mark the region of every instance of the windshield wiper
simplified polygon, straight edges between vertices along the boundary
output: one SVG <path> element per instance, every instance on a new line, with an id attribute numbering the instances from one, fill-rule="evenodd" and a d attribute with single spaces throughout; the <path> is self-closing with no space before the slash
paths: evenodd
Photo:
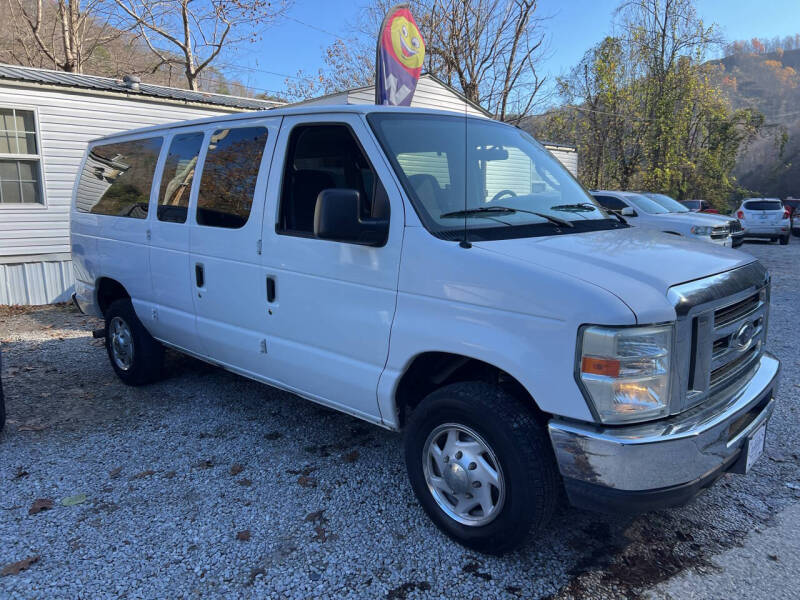
<path id="1" fill-rule="evenodd" d="M 490 207 L 481 207 L 445 213 L 441 214 L 439 218 L 448 218 L 463 217 L 475 215 L 479 215 L 483 213 L 510 214 L 516 213 L 517 209 L 507 207 L 495 206 Z"/>
<path id="2" fill-rule="evenodd" d="M 596 210 L 596 206 L 589 203 L 578 203 L 576 204 L 570 204 L 558 205 L 550 207 L 551 210 L 556 210 L 568 212 L 591 212 Z"/>
<path id="3" fill-rule="evenodd" d="M 573 223 L 564 219 L 543 213 L 508 207 L 500 206 L 489 206 L 445 213 L 441 214 L 439 218 L 449 218 L 474 216 L 488 213 L 501 214 L 513 214 L 518 212 L 535 215 L 557 225 L 567 227 L 574 227 Z"/>

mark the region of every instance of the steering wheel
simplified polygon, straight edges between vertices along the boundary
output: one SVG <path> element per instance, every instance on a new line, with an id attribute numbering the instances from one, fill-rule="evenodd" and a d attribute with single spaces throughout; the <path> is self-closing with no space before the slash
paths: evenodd
<path id="1" fill-rule="evenodd" d="M 490 202 L 491 203 L 496 201 L 505 196 L 516 197 L 517 195 L 513 190 L 507 189 L 503 189 L 494 195 Z"/>

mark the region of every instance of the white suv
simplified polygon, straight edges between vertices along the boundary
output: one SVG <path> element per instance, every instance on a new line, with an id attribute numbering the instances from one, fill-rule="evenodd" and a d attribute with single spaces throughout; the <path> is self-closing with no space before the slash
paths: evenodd
<path id="1" fill-rule="evenodd" d="M 121 133 L 89 143 L 70 212 L 77 304 L 88 313 L 104 317 L 106 349 L 115 373 L 130 386 L 152 383 L 162 376 L 165 346 L 405 435 L 405 465 L 416 498 L 438 527 L 463 544 L 488 553 L 511 549 L 550 518 L 563 488 L 573 505 L 595 509 L 647 510 L 686 502 L 726 472 L 745 473 L 762 452 L 780 363 L 765 350 L 770 274 L 750 255 L 626 225 L 604 211 L 555 158 L 525 132 L 494 120 L 443 112 L 364 105 L 291 108 L 226 116 Z M 403 488 L 376 490 L 402 503 Z"/>
<path id="2" fill-rule="evenodd" d="M 592 190 L 590 194 L 607 210 L 621 215 L 633 226 L 660 231 L 674 235 L 712 243 L 727 247 L 732 247 L 730 219 L 713 215 L 688 211 L 676 212 L 642 193 L 618 191 Z"/>
<path id="3" fill-rule="evenodd" d="M 790 215 L 778 198 L 749 198 L 744 200 L 735 214 L 743 226 L 745 238 L 757 238 L 768 239 L 773 242 L 780 240 L 781 245 L 789 244 L 790 237 Z"/>

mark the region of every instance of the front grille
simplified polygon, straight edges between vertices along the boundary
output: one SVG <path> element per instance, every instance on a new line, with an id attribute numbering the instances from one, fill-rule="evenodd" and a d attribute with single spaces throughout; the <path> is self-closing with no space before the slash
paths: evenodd
<path id="1" fill-rule="evenodd" d="M 730 231 L 728 224 L 723 226 L 713 227 L 710 238 L 714 239 L 719 239 L 727 237 Z"/>
<path id="2" fill-rule="evenodd" d="M 745 382 L 750 375 L 752 367 L 762 354 L 766 335 L 769 295 L 769 275 L 760 263 L 752 263 L 738 269 L 671 288 L 668 295 L 675 306 L 677 316 L 676 333 L 676 371 L 673 381 L 674 391 L 671 408 L 673 413 L 698 405 L 719 390 Z"/>
<path id="3" fill-rule="evenodd" d="M 744 369 L 751 363 L 760 350 L 760 343 L 758 345 L 749 349 L 729 362 L 725 363 L 710 372 L 710 387 L 714 388 L 719 386 Z"/>
<path id="4" fill-rule="evenodd" d="M 720 327 L 732 322 L 738 320 L 751 313 L 758 308 L 760 301 L 760 293 L 756 293 L 740 301 L 715 311 L 714 316 L 714 323 L 715 327 Z"/>

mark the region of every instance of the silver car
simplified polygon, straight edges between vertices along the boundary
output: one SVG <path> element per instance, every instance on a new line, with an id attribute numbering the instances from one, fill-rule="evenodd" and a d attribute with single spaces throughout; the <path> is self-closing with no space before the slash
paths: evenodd
<path id="1" fill-rule="evenodd" d="M 790 224 L 789 213 L 784 207 L 781 201 L 776 198 L 748 198 L 743 201 L 736 214 L 744 229 L 744 237 L 768 239 L 773 242 L 780 240 L 781 245 L 789 244 L 790 234 Z"/>

